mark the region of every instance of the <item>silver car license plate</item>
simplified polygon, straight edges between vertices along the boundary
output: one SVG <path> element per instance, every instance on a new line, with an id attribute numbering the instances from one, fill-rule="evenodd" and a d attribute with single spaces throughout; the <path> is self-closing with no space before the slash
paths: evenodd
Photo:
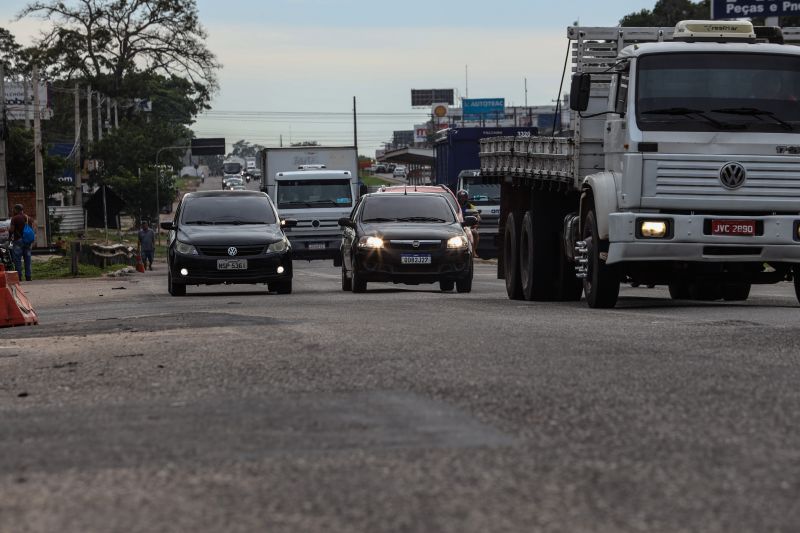
<path id="1" fill-rule="evenodd" d="M 248 263 L 246 259 L 221 259 L 217 261 L 217 270 L 248 270 Z"/>

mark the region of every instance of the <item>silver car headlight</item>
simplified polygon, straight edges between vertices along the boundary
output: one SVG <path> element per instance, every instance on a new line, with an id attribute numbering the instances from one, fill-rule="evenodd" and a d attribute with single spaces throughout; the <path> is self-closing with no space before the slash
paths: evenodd
<path id="1" fill-rule="evenodd" d="M 282 240 L 273 243 L 268 246 L 267 253 L 281 253 L 286 251 L 289 247 L 289 243 L 288 239 L 284 237 Z"/>
<path id="2" fill-rule="evenodd" d="M 198 255 L 197 249 L 192 245 L 176 240 L 175 245 L 175 250 L 179 253 L 185 255 Z"/>

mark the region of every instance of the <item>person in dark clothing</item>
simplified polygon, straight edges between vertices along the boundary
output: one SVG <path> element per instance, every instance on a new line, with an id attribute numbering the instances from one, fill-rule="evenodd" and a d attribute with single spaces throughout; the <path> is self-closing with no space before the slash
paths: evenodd
<path id="1" fill-rule="evenodd" d="M 137 235 L 143 263 L 148 266 L 149 270 L 153 270 L 152 266 L 154 258 L 155 246 L 155 234 L 147 222 L 142 222 L 141 228 Z"/>
<path id="2" fill-rule="evenodd" d="M 31 242 L 24 242 L 23 235 L 26 225 L 31 225 L 29 218 L 24 212 L 24 207 L 20 204 L 16 204 L 13 209 L 14 215 L 11 219 L 9 230 L 9 237 L 13 246 L 12 253 L 15 268 L 22 280 L 22 264 L 24 259 L 24 272 L 26 281 L 31 281 L 32 277 L 31 272 Z"/>

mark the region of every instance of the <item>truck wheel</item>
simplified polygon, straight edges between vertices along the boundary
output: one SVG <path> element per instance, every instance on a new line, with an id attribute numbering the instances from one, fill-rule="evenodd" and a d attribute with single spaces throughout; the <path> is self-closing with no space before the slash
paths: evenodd
<path id="1" fill-rule="evenodd" d="M 560 301 L 580 301 L 583 293 L 583 284 L 582 280 L 576 277 L 575 263 L 567 258 L 563 240 L 559 238 L 559 250 L 560 254 L 559 277 L 557 285 L 557 299 Z"/>
<path id="2" fill-rule="evenodd" d="M 342 291 L 350 292 L 352 289 L 352 284 L 351 280 L 347 277 L 347 273 L 343 264 L 341 270 L 341 287 Z"/>
<path id="3" fill-rule="evenodd" d="M 523 296 L 519 270 L 519 256 L 518 223 L 514 214 L 510 213 L 507 218 L 505 226 L 503 251 L 505 278 L 505 284 L 508 297 L 513 300 L 522 300 Z"/>
<path id="4" fill-rule="evenodd" d="M 170 270 L 168 273 L 168 291 L 170 295 L 177 297 L 181 296 L 185 296 L 186 292 L 186 285 L 173 282 L 173 276 Z"/>
<path id="5" fill-rule="evenodd" d="M 669 284 L 669 292 L 671 299 L 676 300 L 687 300 L 691 299 L 691 292 L 689 283 L 685 282 L 675 282 Z"/>
<path id="6" fill-rule="evenodd" d="M 595 213 L 591 209 L 587 214 L 583 227 L 582 236 L 587 245 L 589 252 L 588 274 L 583 282 L 587 303 L 592 308 L 613 308 L 616 304 L 618 298 L 620 286 L 620 279 L 616 269 L 612 266 L 608 266 L 600 257 L 602 241 L 599 239 Z"/>
<path id="7" fill-rule="evenodd" d="M 455 281 L 453 280 L 440 280 L 439 284 L 441 292 L 449 292 L 453 290 L 455 286 Z"/>
<path id="8" fill-rule="evenodd" d="M 271 292 L 275 292 L 278 294 L 292 294 L 292 281 L 290 280 L 288 281 L 269 283 L 268 286 L 268 290 Z"/>
<path id="9" fill-rule="evenodd" d="M 353 269 L 351 272 L 351 287 L 353 293 L 362 293 L 366 292 L 367 288 L 367 283 L 361 274 L 358 273 L 357 267 L 353 263 Z"/>
<path id="10" fill-rule="evenodd" d="M 713 282 L 709 283 L 701 283 L 695 282 L 690 287 L 690 293 L 692 299 L 700 301 L 715 301 L 723 298 L 722 292 L 722 287 L 720 283 Z"/>
<path id="11" fill-rule="evenodd" d="M 722 286 L 722 299 L 726 301 L 745 301 L 748 299 L 751 289 L 751 283 L 727 283 Z"/>
<path id="12" fill-rule="evenodd" d="M 539 217 L 538 221 L 534 223 L 535 213 L 529 209 L 524 215 L 520 229 L 519 260 L 519 276 L 523 294 L 526 300 L 545 301 L 553 299 L 554 295 L 553 273 L 554 269 L 552 264 L 557 258 L 548 253 L 549 236 L 545 226 L 548 222 Z"/>

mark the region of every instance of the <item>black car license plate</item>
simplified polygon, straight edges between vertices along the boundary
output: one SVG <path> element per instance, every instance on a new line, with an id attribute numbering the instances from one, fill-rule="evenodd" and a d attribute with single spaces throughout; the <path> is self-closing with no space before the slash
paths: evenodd
<path id="1" fill-rule="evenodd" d="M 420 264 L 432 264 L 432 256 L 429 254 L 401 254 L 401 264 L 407 265 Z"/>
<path id="2" fill-rule="evenodd" d="M 221 259 L 217 261 L 217 270 L 247 270 L 248 266 L 248 263 L 246 259 Z"/>

